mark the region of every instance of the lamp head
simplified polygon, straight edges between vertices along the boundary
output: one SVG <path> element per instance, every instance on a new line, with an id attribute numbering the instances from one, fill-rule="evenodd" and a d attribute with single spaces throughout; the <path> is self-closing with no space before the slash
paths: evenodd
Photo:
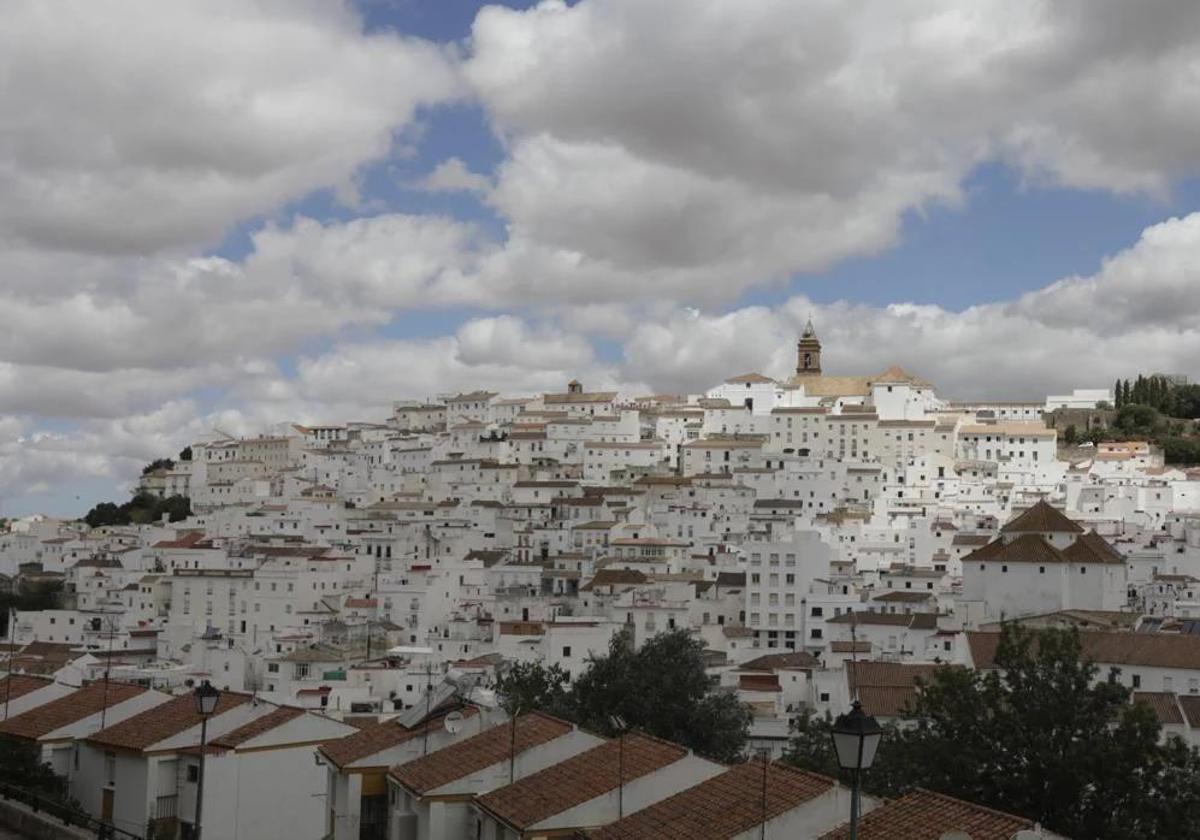
<path id="1" fill-rule="evenodd" d="M 193 692 L 197 712 L 203 717 L 207 717 L 213 714 L 215 710 L 221 693 L 206 679 Z"/>
<path id="2" fill-rule="evenodd" d="M 843 769 L 856 771 L 869 769 L 872 765 L 883 733 L 882 729 L 874 718 L 863 713 L 860 702 L 855 699 L 850 712 L 841 715 L 835 720 L 831 733 L 839 765 Z"/>

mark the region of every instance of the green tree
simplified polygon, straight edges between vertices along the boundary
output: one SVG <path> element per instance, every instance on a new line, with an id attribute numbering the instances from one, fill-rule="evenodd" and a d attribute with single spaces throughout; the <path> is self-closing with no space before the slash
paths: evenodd
<path id="1" fill-rule="evenodd" d="M 49 765 L 42 760 L 41 745 L 22 739 L 18 739 L 5 735 L 0 735 L 0 781 L 20 787 L 60 802 L 69 802 L 67 794 L 67 781 L 65 777 L 57 775 Z"/>
<path id="2" fill-rule="evenodd" d="M 498 679 L 497 689 L 505 698 L 506 708 L 537 708 L 570 720 L 587 729 L 610 737 L 618 734 L 613 719 L 618 716 L 627 727 L 688 746 L 698 754 L 721 761 L 736 761 L 742 756 L 751 718 L 750 709 L 739 701 L 734 693 L 719 689 L 707 675 L 703 658 L 703 643 L 681 629 L 660 633 L 634 651 L 631 633 L 626 629 L 612 637 L 607 654 L 592 657 L 586 670 L 570 685 L 564 670 L 538 664 L 514 665 Z"/>
<path id="3" fill-rule="evenodd" d="M 1193 384 L 1179 387 L 1174 390 L 1174 403 L 1171 415 L 1181 418 L 1194 419 L 1200 418 L 1200 385 Z"/>
<path id="4" fill-rule="evenodd" d="M 193 454 L 192 448 L 190 445 L 183 448 L 178 455 L 178 460 L 186 462 L 192 460 Z"/>
<path id="5" fill-rule="evenodd" d="M 1115 426 L 1124 433 L 1139 435 L 1151 435 L 1158 429 L 1161 419 L 1159 412 L 1152 406 L 1141 403 L 1133 403 L 1124 406 L 1120 409 L 1114 422 Z"/>
<path id="6" fill-rule="evenodd" d="M 1120 408 L 1122 404 L 1122 381 L 1118 378 L 1115 383 L 1114 390 L 1114 400 L 1116 408 Z"/>
<path id="7" fill-rule="evenodd" d="M 556 663 L 548 667 L 539 662 L 515 662 L 510 665 L 498 676 L 496 688 L 503 699 L 503 706 L 509 714 L 519 711 L 538 710 L 562 717 L 569 717 L 571 713 L 568 704 L 570 674 Z"/>
<path id="8" fill-rule="evenodd" d="M 160 458 L 151 462 L 142 468 L 142 474 L 144 476 L 159 469 L 171 470 L 174 466 L 174 462 L 170 459 L 166 458 Z"/>
<path id="9" fill-rule="evenodd" d="M 1063 433 L 1063 442 L 1065 445 L 1072 446 L 1078 441 L 1078 436 L 1077 427 L 1073 424 L 1069 424 Z"/>
<path id="10" fill-rule="evenodd" d="M 718 689 L 707 674 L 703 658 L 704 644 L 681 628 L 656 635 L 634 651 L 631 634 L 627 629 L 613 637 L 607 654 L 593 658 L 588 669 L 574 683 L 571 694 L 573 717 L 580 725 L 613 736 L 612 716 L 620 716 L 628 726 L 689 747 L 699 754 L 722 761 L 736 761 L 743 751 L 751 719 L 750 710 L 732 693 Z"/>
<path id="11" fill-rule="evenodd" d="M 1200 786 L 1196 774 L 1200 754 L 1175 739 L 1160 744 L 1158 719 L 1146 705 L 1130 703 L 1130 691 L 1114 679 L 1098 679 L 1098 667 L 1083 659 L 1078 631 L 1053 629 L 1033 632 L 1008 624 L 1001 631 L 993 670 L 978 671 L 954 667 L 941 668 L 919 693 L 911 713 L 915 726 L 889 730 L 864 784 L 874 792 L 892 795 L 920 786 L 1028 817 L 1065 836 L 1106 840 L 1133 837 L 1200 837 L 1200 827 L 1191 816 L 1200 811 Z M 797 733 L 787 757 L 798 765 L 828 771 L 827 722 L 809 720 Z"/>

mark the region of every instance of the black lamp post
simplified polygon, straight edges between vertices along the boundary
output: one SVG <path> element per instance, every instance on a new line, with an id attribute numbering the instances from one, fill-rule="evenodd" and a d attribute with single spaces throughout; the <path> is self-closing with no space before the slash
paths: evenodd
<path id="1" fill-rule="evenodd" d="M 201 834 L 201 824 L 207 731 L 207 722 L 209 718 L 215 711 L 221 693 L 212 686 L 208 680 L 204 680 L 196 689 L 193 694 L 197 712 L 201 717 L 201 727 L 200 750 L 193 836 L 194 840 L 200 840 Z"/>
<path id="2" fill-rule="evenodd" d="M 850 831 L 850 840 L 857 840 L 857 826 L 859 814 L 860 780 L 861 771 L 869 769 L 872 765 L 884 731 L 874 718 L 863 713 L 860 702 L 855 698 L 850 712 L 837 717 L 830 732 L 840 767 L 852 773 L 852 789 Z"/>

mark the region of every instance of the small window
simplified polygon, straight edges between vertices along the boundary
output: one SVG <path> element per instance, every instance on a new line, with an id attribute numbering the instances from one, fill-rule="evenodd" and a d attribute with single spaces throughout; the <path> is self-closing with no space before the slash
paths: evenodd
<path id="1" fill-rule="evenodd" d="M 562 656 L 565 658 L 569 658 L 571 655 L 571 646 L 564 646 L 562 650 Z"/>

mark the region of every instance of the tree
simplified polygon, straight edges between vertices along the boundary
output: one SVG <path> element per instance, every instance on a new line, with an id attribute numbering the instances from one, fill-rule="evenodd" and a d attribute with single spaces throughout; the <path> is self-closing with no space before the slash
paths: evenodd
<path id="1" fill-rule="evenodd" d="M 183 461 L 191 461 L 193 456 L 192 448 L 190 445 L 183 448 L 178 455 L 178 460 Z"/>
<path id="2" fill-rule="evenodd" d="M 55 773 L 49 764 L 42 760 L 42 747 L 38 743 L 5 735 L 0 735 L 0 781 L 29 790 L 51 799 L 61 802 L 68 802 L 66 778 Z"/>
<path id="3" fill-rule="evenodd" d="M 1074 424 L 1070 424 L 1065 428 L 1063 435 L 1063 442 L 1065 445 L 1072 446 L 1078 441 L 1078 433 L 1077 428 Z"/>
<path id="4" fill-rule="evenodd" d="M 1161 417 L 1158 411 L 1151 406 L 1141 403 L 1133 403 L 1124 406 L 1120 409 L 1115 419 L 1114 424 L 1118 429 L 1129 434 L 1150 435 L 1159 427 Z"/>
<path id="5" fill-rule="evenodd" d="M 589 668 L 575 682 L 570 696 L 574 718 L 580 725 L 613 736 L 612 716 L 620 716 L 628 726 L 689 747 L 699 754 L 722 761 L 736 761 L 743 751 L 751 718 L 749 710 L 733 693 L 716 690 L 706 671 L 703 656 L 704 644 L 681 628 L 658 634 L 634 651 L 631 633 L 626 629 L 612 638 L 607 655 L 592 658 Z"/>
<path id="6" fill-rule="evenodd" d="M 497 690 L 506 697 L 505 708 L 540 709 L 570 720 L 583 727 L 610 737 L 618 734 L 613 719 L 619 716 L 627 727 L 685 745 L 701 755 L 721 761 L 736 761 L 742 756 L 751 718 L 750 710 L 734 694 L 715 687 L 705 671 L 702 643 L 680 628 L 656 635 L 635 651 L 628 629 L 613 636 L 607 654 L 592 657 L 587 669 L 570 685 L 565 672 L 555 666 L 548 668 L 537 663 L 513 665 L 498 681 Z"/>
<path id="7" fill-rule="evenodd" d="M 1200 418 L 1200 385 L 1188 385 L 1179 387 L 1174 390 L 1174 403 L 1172 415 L 1180 418 L 1195 419 Z"/>
<path id="8" fill-rule="evenodd" d="M 984 671 L 955 667 L 941 668 L 919 692 L 910 716 L 916 725 L 888 730 L 865 784 L 874 792 L 892 795 L 920 786 L 1024 816 L 1066 836 L 1109 839 L 1133 837 L 1200 837 L 1200 825 L 1187 822 L 1200 808 L 1200 784 L 1196 776 L 1200 754 L 1175 739 L 1160 744 L 1158 719 L 1146 705 L 1129 703 L 1131 691 L 1117 682 L 1115 669 L 1108 680 L 1098 679 L 1098 667 L 1084 660 L 1078 631 L 1054 629 L 1031 631 L 1005 624 L 995 654 L 995 668 Z M 809 720 L 797 732 L 787 757 L 796 764 L 829 772 L 827 722 Z"/>
<path id="9" fill-rule="evenodd" d="M 1122 400 L 1122 381 L 1118 378 L 1115 383 L 1114 390 L 1114 400 L 1116 408 L 1120 408 L 1123 403 Z"/>
<path id="10" fill-rule="evenodd" d="M 160 458 L 151 462 L 142 468 L 142 476 L 147 475 L 159 469 L 171 470 L 174 466 L 174 462 L 170 459 L 166 458 Z"/>
<path id="11" fill-rule="evenodd" d="M 568 701 L 570 674 L 556 663 L 548 667 L 539 662 L 515 662 L 506 668 L 497 679 L 496 688 L 503 699 L 503 706 L 510 715 L 520 711 L 538 710 L 561 717 L 570 716 Z"/>

